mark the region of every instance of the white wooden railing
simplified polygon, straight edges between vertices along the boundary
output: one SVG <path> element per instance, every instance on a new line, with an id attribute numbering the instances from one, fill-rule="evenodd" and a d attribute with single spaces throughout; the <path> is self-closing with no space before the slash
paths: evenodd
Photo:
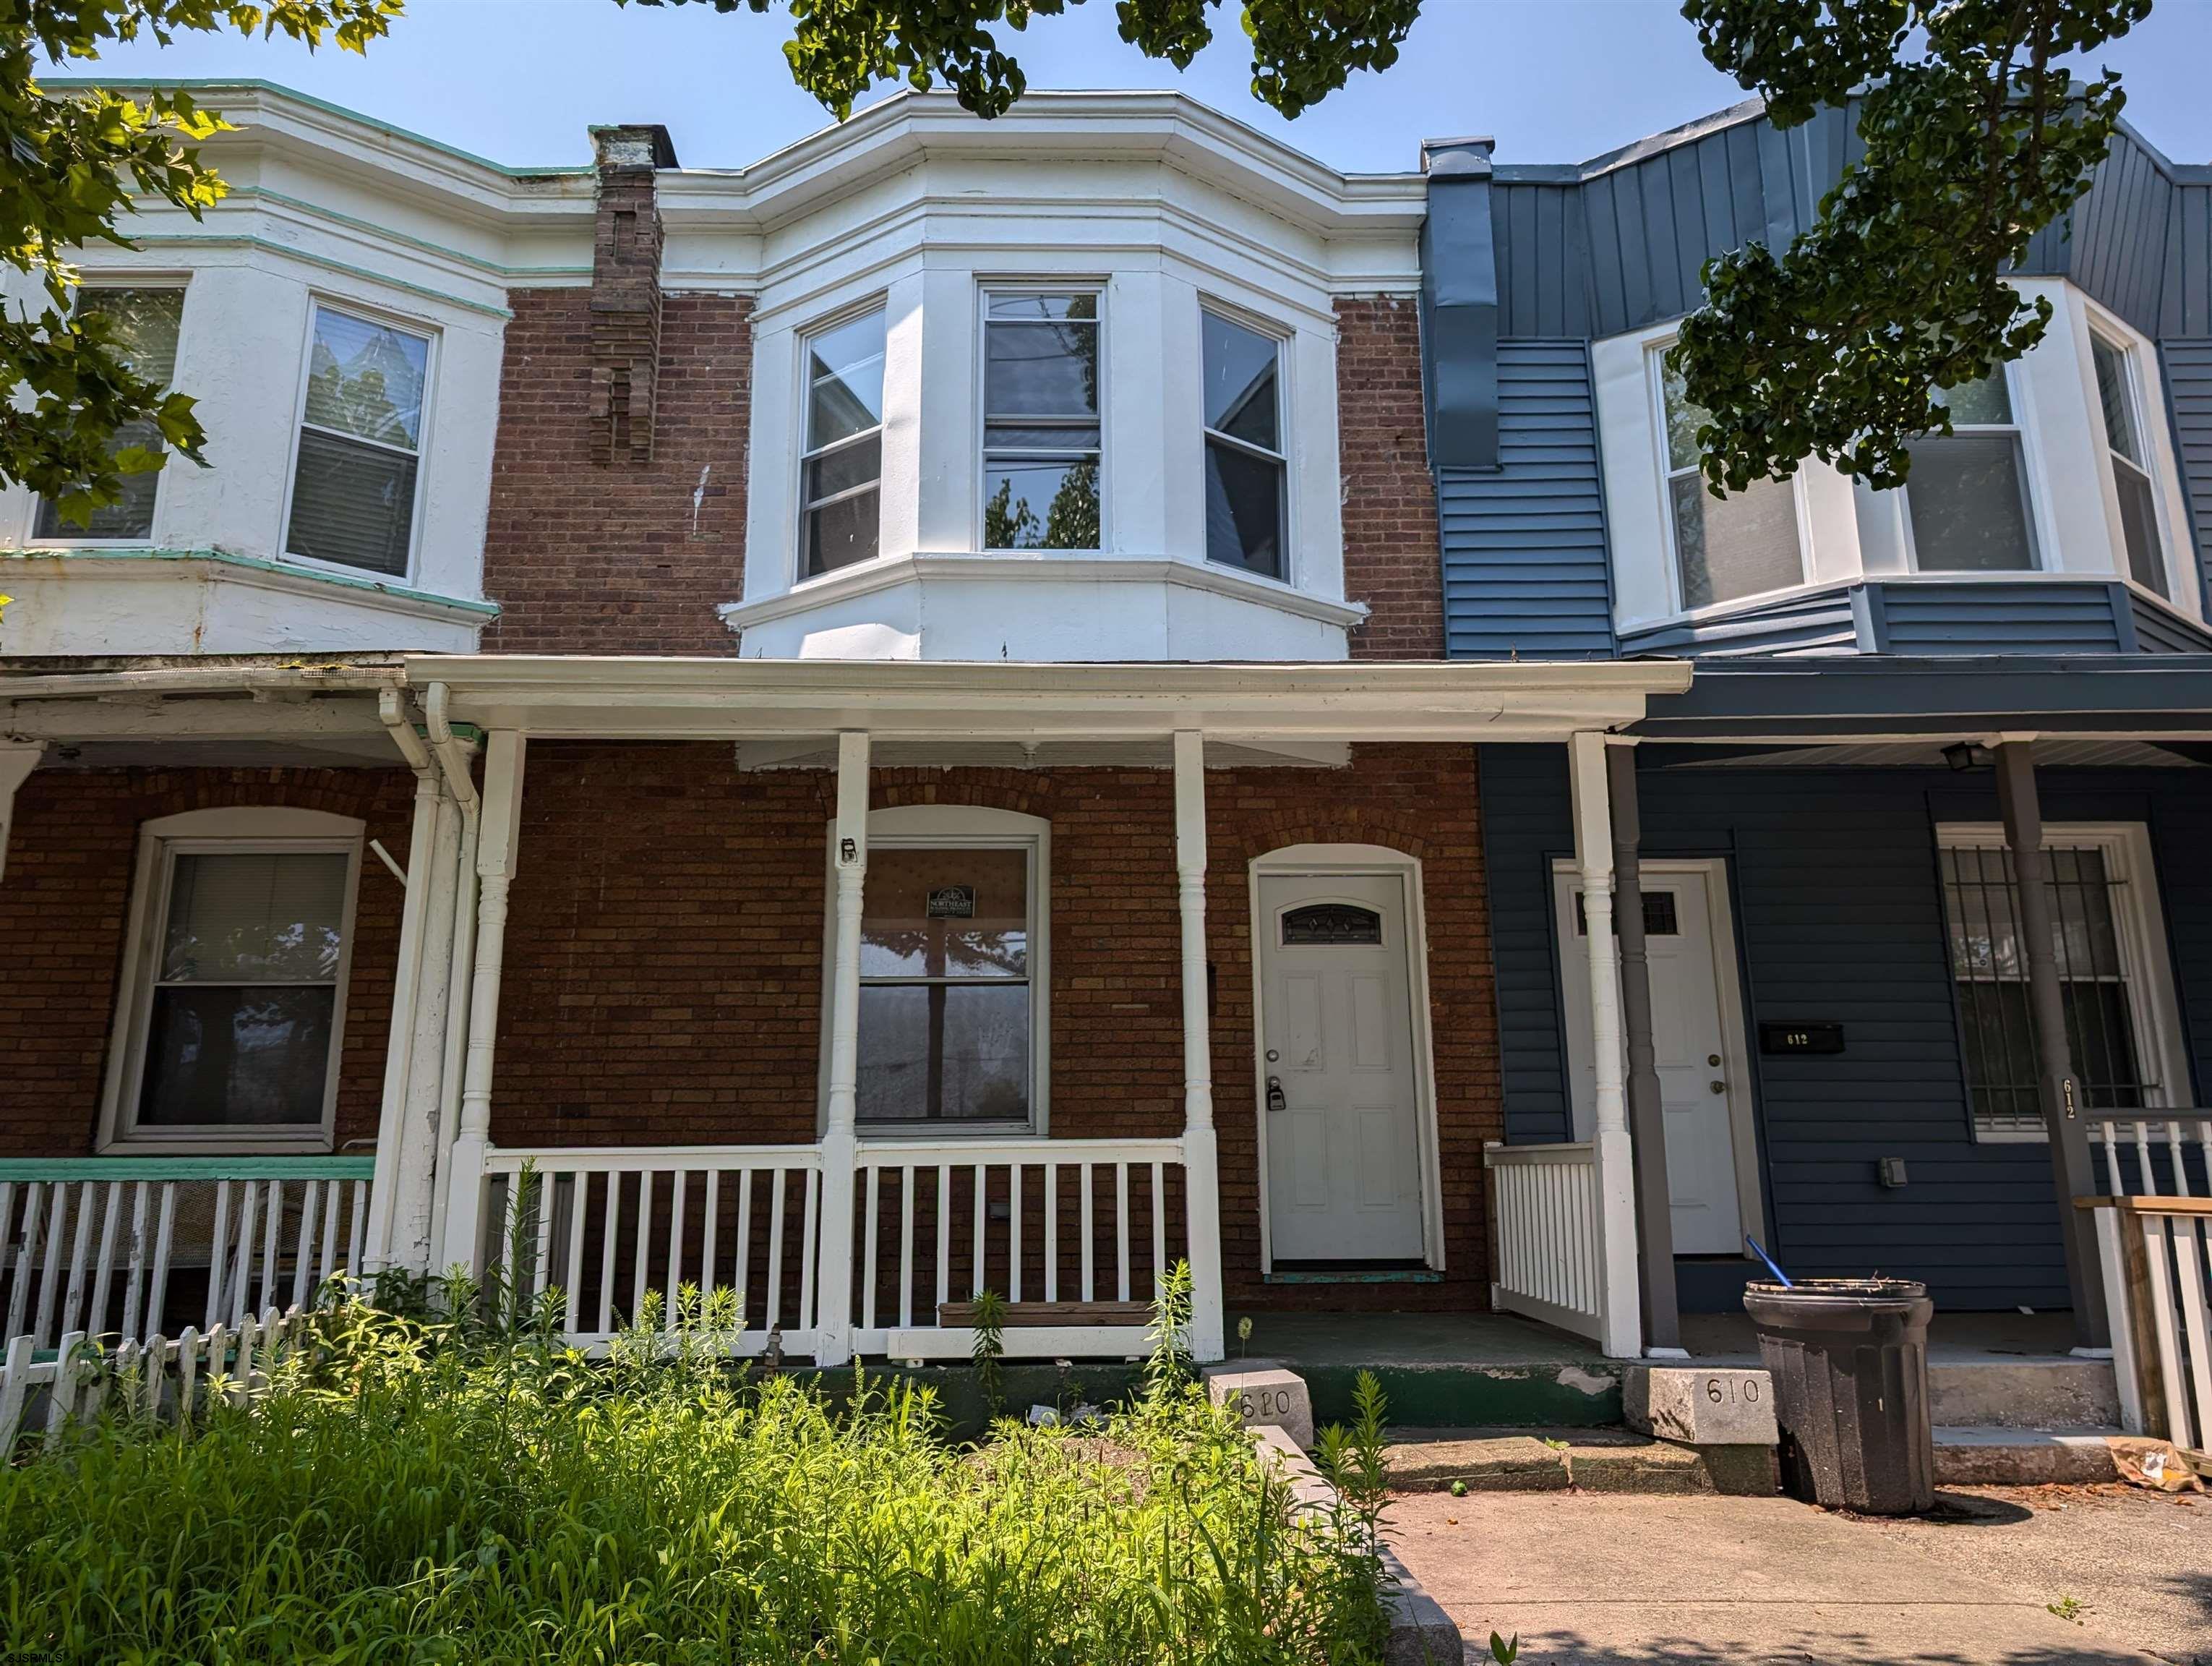
<path id="1" fill-rule="evenodd" d="M 26 1338 L 33 1351 L 52 1347 L 70 1333 L 141 1339 L 161 1331 L 184 1310 L 203 1308 L 202 1329 L 236 1325 L 256 1310 L 308 1304 L 324 1280 L 362 1265 L 373 1156 L 174 1158 L 0 1160 L 0 1338 Z"/>
<path id="2" fill-rule="evenodd" d="M 1485 1158 L 1493 1239 L 1492 1307 L 1521 1314 L 1595 1340 L 1603 1336 L 1603 1273 L 1597 1164 L 1591 1142 L 1513 1146 L 1486 1143 Z"/>
<path id="3" fill-rule="evenodd" d="M 2120 1196 L 2205 1195 L 2212 1167 L 2212 1112 L 2191 1110 L 2148 1110 L 2131 1112 L 2098 1111 L 2089 1114 L 2090 1138 L 2099 1177 L 2109 1195 Z"/>
<path id="4" fill-rule="evenodd" d="M 967 1306 L 978 1290 L 991 1290 L 1008 1305 L 1003 1347 L 1008 1357 L 1134 1354 L 1145 1349 L 1148 1309 L 1161 1275 L 1185 1253 L 1188 1219 L 1180 1140 L 1027 1139 L 1001 1143 L 870 1141 L 861 1146 L 854 1186 L 860 1231 L 855 1272 L 856 1350 L 902 1359 L 969 1356 L 974 1341 Z"/>
<path id="5" fill-rule="evenodd" d="M 2197 1446 L 2212 1437 L 2212 1198 L 2115 1195 L 2077 1201 L 2094 1213 L 2123 1426 L 2129 1432 L 2162 1436 L 2185 1448 Z"/>
<path id="6" fill-rule="evenodd" d="M 1181 1141 L 1026 1139 L 1006 1141 L 869 1140 L 857 1146 L 851 1219 L 827 1220 L 818 1146 L 492 1150 L 487 1156 L 484 1265 L 504 1261 L 510 1203 L 527 1164 L 536 1196 L 522 1211 L 526 1289 L 560 1291 L 567 1336 L 586 1348 L 602 1347 L 659 1292 L 665 1324 L 677 1320 L 670 1292 L 690 1282 L 702 1293 L 733 1290 L 744 1323 L 733 1347 L 742 1353 L 811 1354 L 834 1347 L 819 1332 L 822 1292 L 843 1278 L 851 1291 L 851 1351 L 901 1359 L 968 1358 L 973 1347 L 971 1299 L 987 1288 L 1007 1304 L 1003 1349 L 1010 1358 L 1141 1353 L 1158 1279 L 1187 1252 L 1189 1220 Z"/>
<path id="7" fill-rule="evenodd" d="M 298 1340 L 307 1317 L 297 1304 L 281 1313 L 270 1307 L 258 1317 L 246 1314 L 234 1326 L 217 1322 L 204 1332 L 189 1325 L 173 1340 L 153 1332 L 142 1341 L 126 1339 L 110 1347 L 81 1332 L 67 1333 L 52 1353 L 40 1355 L 27 1334 L 11 1339 L 0 1359 L 0 1467 L 8 1462 L 30 1412 L 41 1411 L 46 1444 L 57 1444 L 71 1420 L 88 1420 L 106 1409 L 119 1409 L 145 1419 L 190 1424 L 207 1394 L 219 1388 L 234 1403 L 244 1404 L 267 1389 L 274 1362 Z M 125 1396 L 119 1407 L 106 1406 L 111 1393 Z"/>
<path id="8" fill-rule="evenodd" d="M 817 1146 L 492 1150 L 484 1164 L 492 1191 L 485 1212 L 488 1261 L 501 1257 L 513 1189 L 527 1163 L 536 1174 L 537 1201 L 526 1208 L 524 1226 L 532 1248 L 526 1282 L 530 1290 L 558 1289 L 565 1300 L 564 1330 L 579 1347 L 599 1347 L 618 1329 L 635 1322 L 649 1292 L 659 1292 L 666 1326 L 678 1318 L 670 1294 L 690 1282 L 707 1297 L 721 1289 L 734 1292 L 744 1323 L 734 1347 L 739 1353 L 813 1352 L 817 1286 L 816 1263 L 821 1170 Z"/>

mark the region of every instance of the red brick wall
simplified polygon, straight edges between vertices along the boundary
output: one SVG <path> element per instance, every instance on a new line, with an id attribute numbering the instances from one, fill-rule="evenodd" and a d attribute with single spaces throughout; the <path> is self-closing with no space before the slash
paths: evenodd
<path id="1" fill-rule="evenodd" d="M 493 1137 L 509 1144 L 803 1143 L 815 1137 L 827 837 L 835 786 L 826 771 L 738 773 L 721 745 L 533 743 L 508 933 Z M 1349 771 L 1243 770 L 1210 773 L 1210 953 L 1216 970 L 1215 1070 L 1227 1288 L 1234 1305 L 1315 1306 L 1315 1292 L 1261 1286 L 1247 861 L 1264 851 L 1305 841 L 1377 842 L 1423 858 L 1449 1274 L 1442 1285 L 1333 1287 L 1325 1305 L 1469 1308 L 1487 1300 L 1480 1145 L 1503 1133 L 1474 758 L 1468 748 L 1360 748 Z M 1157 769 L 884 770 L 876 773 L 875 803 L 980 804 L 1048 818 L 1053 825 L 1051 1128 L 1060 1137 L 1172 1136 L 1182 1126 L 1179 952 L 1170 778 Z"/>
<path id="2" fill-rule="evenodd" d="M 1370 606 L 1369 620 L 1351 635 L 1351 656 L 1356 660 L 1440 660 L 1445 654 L 1440 546 L 1433 483 L 1427 464 L 1417 303 L 1408 296 L 1337 301 L 1340 465 L 1343 477 L 1344 562 L 1346 595 Z"/>
<path id="3" fill-rule="evenodd" d="M 88 1153 L 94 1145 L 141 822 L 202 808 L 253 806 L 308 808 L 359 818 L 391 850 L 404 852 L 410 832 L 414 781 L 404 771 L 281 769 L 138 769 L 33 772 L 20 790 L 0 897 L 0 1155 L 71 1156 Z M 403 891 L 371 855 L 362 864 L 336 1118 L 336 1140 L 374 1139 L 378 1123 Z"/>
<path id="4" fill-rule="evenodd" d="M 595 460 L 592 291 L 581 288 L 511 291 L 484 563 L 485 592 L 503 611 L 482 639 L 485 651 L 731 654 L 736 641 L 713 610 L 742 595 L 751 362 L 750 301 L 726 295 L 669 295 L 663 304 L 651 462 L 638 462 L 626 447 L 609 464 Z"/>

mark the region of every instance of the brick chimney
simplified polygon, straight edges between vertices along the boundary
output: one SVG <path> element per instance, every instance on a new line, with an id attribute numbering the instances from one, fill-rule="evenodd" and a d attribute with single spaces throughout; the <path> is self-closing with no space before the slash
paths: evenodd
<path id="1" fill-rule="evenodd" d="M 659 271 L 665 234 L 657 206 L 656 169 L 678 166 L 667 130 L 655 124 L 598 127 L 592 130 L 598 176 L 591 309 L 592 332 L 591 414 L 593 459 L 601 465 L 650 463 L 653 454 L 655 389 L 662 318 Z"/>

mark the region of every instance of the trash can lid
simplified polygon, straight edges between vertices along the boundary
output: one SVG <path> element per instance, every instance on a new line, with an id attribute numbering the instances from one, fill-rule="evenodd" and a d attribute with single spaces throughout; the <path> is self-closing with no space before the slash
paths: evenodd
<path id="1" fill-rule="evenodd" d="M 1863 1279 L 1820 1278 L 1801 1280 L 1787 1286 L 1773 1280 L 1747 1280 L 1745 1292 L 1763 1296 L 1895 1301 L 1917 1299 L 1927 1295 L 1924 1282 L 1876 1276 Z"/>

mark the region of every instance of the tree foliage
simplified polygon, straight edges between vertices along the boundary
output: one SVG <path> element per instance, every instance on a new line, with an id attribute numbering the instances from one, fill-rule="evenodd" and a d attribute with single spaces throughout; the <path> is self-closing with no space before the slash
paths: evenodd
<path id="1" fill-rule="evenodd" d="M 785 49 L 797 83 L 842 119 L 872 84 L 896 81 L 925 91 L 941 82 L 954 91 L 963 106 L 987 119 L 1005 113 L 1027 87 L 1021 67 L 993 33 L 994 25 L 1024 32 L 1032 19 L 1057 16 L 1083 0 L 636 0 L 642 4 L 709 3 L 720 13 L 788 8 L 796 32 Z M 1352 72 L 1389 68 L 1419 11 L 1422 0 L 1245 0 L 1240 21 L 1253 49 L 1253 94 L 1285 116 L 1294 117 L 1342 85 Z M 1120 37 L 1147 56 L 1185 69 L 1212 40 L 1218 0 L 1117 0 L 1115 10 Z"/>
<path id="2" fill-rule="evenodd" d="M 119 431 L 151 428 L 167 447 L 198 462 L 205 439 L 190 398 L 137 373 L 112 317 L 73 306 L 73 254 L 83 245 L 130 246 L 125 222 L 135 194 L 165 202 L 198 217 L 224 194 L 222 183 L 200 160 L 198 145 L 226 125 L 180 89 L 97 90 L 42 88 L 36 76 L 41 60 L 68 66 L 98 58 L 103 45 L 151 39 L 165 46 L 182 33 L 228 30 L 360 51 L 386 31 L 402 0 L 270 0 L 268 4 L 222 3 L 220 0 L 0 0 L 0 230 L 6 263 L 32 280 L 32 298 L 0 313 L 0 384 L 20 390 L 13 402 L 0 403 L 0 477 L 53 499 L 64 520 L 84 526 L 94 509 L 122 496 L 125 476 L 161 467 L 165 453 Z"/>
<path id="3" fill-rule="evenodd" d="M 1937 391 L 1970 383 L 2036 344 L 2051 316 L 2046 301 L 2025 301 L 2002 276 L 2026 256 L 2031 239 L 2073 205 L 2106 154 L 2124 100 L 2115 73 L 2075 82 L 2060 60 L 2118 39 L 2148 15 L 2151 0 L 1686 0 L 1708 60 L 1763 96 L 1777 126 L 1797 126 L 1822 109 L 1856 109 L 1863 152 L 1821 202 L 1815 221 L 1784 251 L 1754 242 L 1705 264 L 1706 304 L 1685 321 L 1672 360 L 1707 419 L 1699 430 L 1705 477 L 1716 492 L 1789 476 L 1805 456 L 1817 456 L 1881 489 L 1904 481 L 1914 438 L 1951 429 Z"/>

